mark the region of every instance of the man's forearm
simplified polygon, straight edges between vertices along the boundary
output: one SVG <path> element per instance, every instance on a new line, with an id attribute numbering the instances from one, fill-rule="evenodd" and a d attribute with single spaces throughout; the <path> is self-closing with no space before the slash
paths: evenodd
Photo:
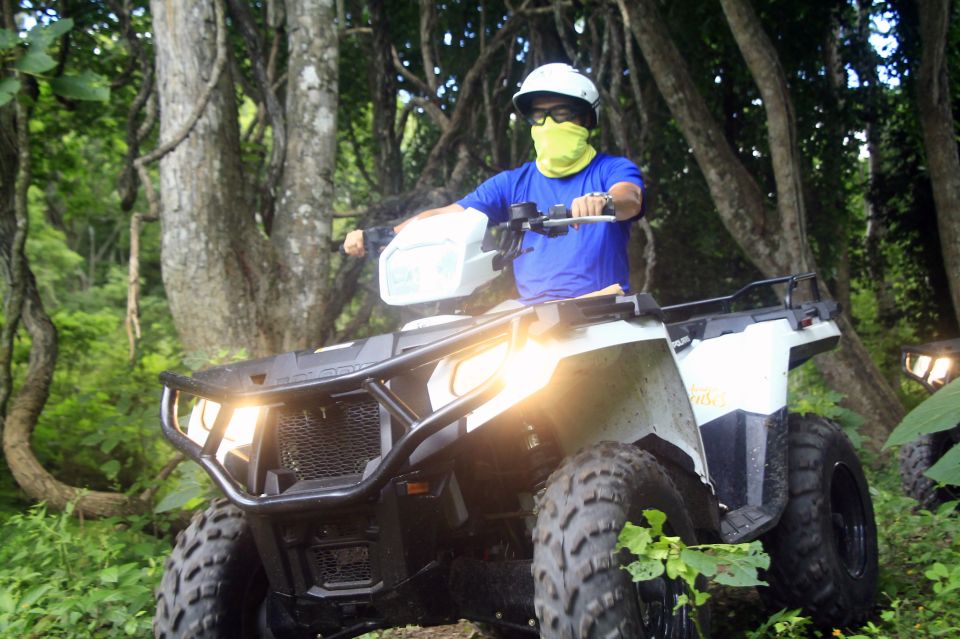
<path id="1" fill-rule="evenodd" d="M 608 191 L 613 198 L 613 202 L 615 211 L 615 215 L 618 220 L 628 220 L 637 216 L 642 211 L 643 197 L 643 192 L 641 188 L 635 184 L 627 182 L 620 182 L 613 185 Z"/>

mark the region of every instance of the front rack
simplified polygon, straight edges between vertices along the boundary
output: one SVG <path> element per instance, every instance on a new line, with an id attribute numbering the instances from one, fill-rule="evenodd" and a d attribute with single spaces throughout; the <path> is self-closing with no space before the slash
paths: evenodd
<path id="1" fill-rule="evenodd" d="M 327 509 L 357 503 L 375 496 L 403 465 L 423 441 L 449 424 L 457 422 L 501 391 L 504 384 L 502 376 L 495 374 L 477 388 L 429 414 L 419 415 L 388 387 L 388 381 L 400 374 L 475 346 L 479 342 L 507 339 L 508 356 L 518 350 L 530 335 L 543 335 L 559 328 L 588 324 L 611 319 L 659 313 L 659 308 L 647 294 L 573 300 L 528 307 L 490 317 L 482 323 L 357 371 L 330 379 L 308 380 L 271 388 L 239 392 L 220 385 L 170 372 L 161 373 L 160 379 L 164 386 L 161 407 L 161 422 L 163 433 L 177 449 L 201 465 L 227 497 L 239 507 L 258 514 Z M 401 427 L 403 433 L 374 469 L 360 481 L 352 485 L 305 492 L 254 496 L 239 487 L 216 455 L 234 411 L 245 406 L 272 406 L 294 402 L 307 396 L 330 396 L 362 389 L 374 398 Z M 181 393 L 218 402 L 221 406 L 203 447 L 188 438 L 179 424 L 178 405 Z"/>

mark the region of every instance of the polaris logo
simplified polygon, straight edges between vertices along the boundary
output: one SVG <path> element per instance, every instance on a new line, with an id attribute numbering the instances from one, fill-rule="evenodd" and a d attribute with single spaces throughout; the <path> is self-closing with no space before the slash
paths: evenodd
<path id="1" fill-rule="evenodd" d="M 277 379 L 275 384 L 280 385 L 290 383 L 296 383 L 316 379 L 330 378 L 349 374 L 371 366 L 376 362 L 366 362 L 353 365 L 348 365 L 311 371 Z"/>
<path id="2" fill-rule="evenodd" d="M 678 350 L 690 344 L 691 340 L 688 334 L 672 341 L 672 345 L 675 350 Z"/>

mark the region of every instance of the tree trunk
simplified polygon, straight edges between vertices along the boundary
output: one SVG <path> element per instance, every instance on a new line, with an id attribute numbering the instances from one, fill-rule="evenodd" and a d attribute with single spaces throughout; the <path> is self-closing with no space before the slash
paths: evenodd
<path id="1" fill-rule="evenodd" d="M 782 267 L 777 244 L 769 239 L 776 234 L 771 217 L 764 204 L 764 197 L 756 182 L 736 156 L 689 74 L 685 61 L 670 37 L 666 26 L 653 0 L 633 2 L 618 0 L 625 24 L 632 30 L 659 89 L 691 148 L 705 178 L 712 197 L 722 221 L 734 239 L 763 273 L 779 272 Z"/>
<path id="2" fill-rule="evenodd" d="M 625 21 L 633 31 L 660 90 L 701 167 L 722 220 L 737 242 L 758 268 L 768 276 L 816 269 L 806 234 L 800 156 L 788 87 L 778 57 L 751 7 L 742 0 L 720 0 L 735 37 L 761 93 L 767 114 L 769 142 L 777 188 L 777 216 L 769 214 L 762 192 L 730 147 L 716 121 L 690 77 L 686 64 L 670 38 L 654 0 L 618 1 Z M 840 349 L 820 358 L 831 382 L 846 395 L 846 403 L 866 419 L 864 431 L 877 446 L 898 422 L 903 411 L 895 394 L 886 384 L 848 323 L 841 320 L 847 338 Z M 856 376 L 866 376 L 863 384 Z"/>
<path id="3" fill-rule="evenodd" d="M 960 161 L 951 104 L 946 51 L 947 37 L 950 20 L 950 0 L 918 0 L 922 55 L 917 77 L 918 106 L 930 176 L 937 213 L 939 236 L 956 320 L 960 325 Z"/>
<path id="4" fill-rule="evenodd" d="M 235 352 L 243 349 L 262 350 L 271 340 L 260 328 L 259 304 L 251 301 L 263 298 L 258 275 L 264 268 L 261 243 L 251 213 L 242 198 L 244 191 L 233 82 L 226 68 L 213 90 L 204 111 L 186 139 L 160 161 L 161 214 L 161 257 L 164 285 L 174 320 L 186 351 L 213 353 L 225 348 Z M 202 93 L 216 57 L 218 24 L 214 2 L 174 3 L 157 0 L 151 1 L 160 111 L 160 141 L 170 140 L 190 116 Z"/>
<path id="5" fill-rule="evenodd" d="M 397 194 L 402 190 L 403 166 L 399 141 L 395 123 L 397 116 L 397 88 L 396 73 L 393 68 L 391 54 L 391 46 L 388 22 L 383 0 L 372 0 L 369 4 L 370 20 L 373 31 L 373 47 L 374 55 L 371 60 L 371 92 L 373 107 L 373 123 L 375 136 L 379 143 L 376 146 L 376 162 L 378 186 L 381 198 Z"/>
<path id="6" fill-rule="evenodd" d="M 872 0 L 858 0 L 856 7 L 856 33 L 853 43 L 852 65 L 859 78 L 865 98 L 863 102 L 867 150 L 869 155 L 865 184 L 864 213 L 866 224 L 864 243 L 864 260 L 867 276 L 877 300 L 877 318 L 882 327 L 892 328 L 896 322 L 898 310 L 892 284 L 887 277 L 887 264 L 882 249 L 887 231 L 884 204 L 878 196 L 880 186 L 884 181 L 882 148 L 880 137 L 882 120 L 880 111 L 882 94 L 877 68 L 880 58 L 869 41 Z"/>
<path id="7" fill-rule="evenodd" d="M 281 180 L 279 202 L 271 240 L 278 265 L 274 276 L 272 327 L 274 342 L 269 349 L 275 352 L 291 350 L 309 345 L 320 345 L 325 330 L 324 317 L 330 294 L 329 272 L 330 268 L 335 165 L 337 145 L 338 61 L 338 36 L 335 26 L 335 8 L 332 0 L 287 0 L 286 7 L 289 50 L 286 106 L 288 139 L 285 169 Z"/>
<path id="8" fill-rule="evenodd" d="M 151 3 L 161 114 L 161 141 L 169 140 L 181 128 L 209 89 L 211 97 L 187 137 L 160 161 L 163 278 L 175 323 L 186 350 L 211 354 L 223 349 L 261 355 L 316 345 L 329 333 L 342 302 L 331 304 L 330 248 L 336 137 L 338 46 L 333 0 L 289 0 L 285 5 L 289 49 L 285 106 L 286 148 L 270 238 L 266 238 L 257 224 L 241 164 L 235 88 L 228 68 L 210 88 L 212 63 L 226 43 L 221 1 L 192 3 L 171 3 L 155 0 Z"/>
<path id="9" fill-rule="evenodd" d="M 790 92 L 777 54 L 748 0 L 720 0 L 735 38 L 761 94 L 767 117 L 767 128 L 777 190 L 777 205 L 780 218 L 781 245 L 790 272 L 817 270 L 806 232 L 806 215 L 803 196 L 801 168 L 802 164 Z M 866 418 L 861 432 L 870 438 L 871 445 L 879 448 L 905 413 L 895 392 L 886 382 L 848 320 L 842 316 L 838 319 L 845 336 L 838 349 L 829 352 L 814 360 L 831 385 L 845 393 L 844 404 Z"/>
<path id="10" fill-rule="evenodd" d="M 806 214 L 801 171 L 802 164 L 797 137 L 794 113 L 786 78 L 773 45 L 763 30 L 758 18 L 748 0 L 721 0 L 720 2 L 736 41 L 758 88 L 765 108 L 769 148 L 771 156 L 777 192 L 777 209 L 779 213 L 780 263 L 791 271 L 807 271 L 814 269 L 814 262 L 806 232 Z"/>

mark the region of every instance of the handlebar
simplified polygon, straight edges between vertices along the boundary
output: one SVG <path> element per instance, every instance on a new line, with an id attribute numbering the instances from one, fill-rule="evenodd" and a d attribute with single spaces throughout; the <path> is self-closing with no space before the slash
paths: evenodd
<path id="1" fill-rule="evenodd" d="M 570 217 L 569 210 L 565 205 L 556 205 L 550 208 L 549 215 L 537 211 L 538 215 L 525 218 L 515 218 L 495 226 L 501 229 L 517 232 L 529 231 L 552 237 L 566 234 L 569 226 L 573 225 L 612 222 L 616 221 L 615 215 L 610 214 L 576 217 Z M 377 256 L 397 235 L 391 226 L 374 226 L 363 230 L 365 253 L 369 256 Z M 336 250 L 342 255 L 346 255 L 342 241 L 336 244 Z M 519 251 L 519 242 L 515 241 L 508 244 L 515 244 L 515 250 Z M 604 211 L 612 210 L 612 205 L 604 206 Z M 535 206 L 531 203 L 521 203 L 520 205 Z M 507 251 L 508 254 L 515 251 Z"/>
<path id="2" fill-rule="evenodd" d="M 617 221 L 615 215 L 596 215 L 592 216 L 585 216 L 574 218 L 546 218 L 539 222 L 533 220 L 522 223 L 522 230 L 535 230 L 531 226 L 532 221 L 534 227 L 552 228 L 557 227 L 563 227 L 578 224 L 590 223 L 611 222 Z M 508 226 L 510 222 L 497 225 L 503 227 Z"/>

